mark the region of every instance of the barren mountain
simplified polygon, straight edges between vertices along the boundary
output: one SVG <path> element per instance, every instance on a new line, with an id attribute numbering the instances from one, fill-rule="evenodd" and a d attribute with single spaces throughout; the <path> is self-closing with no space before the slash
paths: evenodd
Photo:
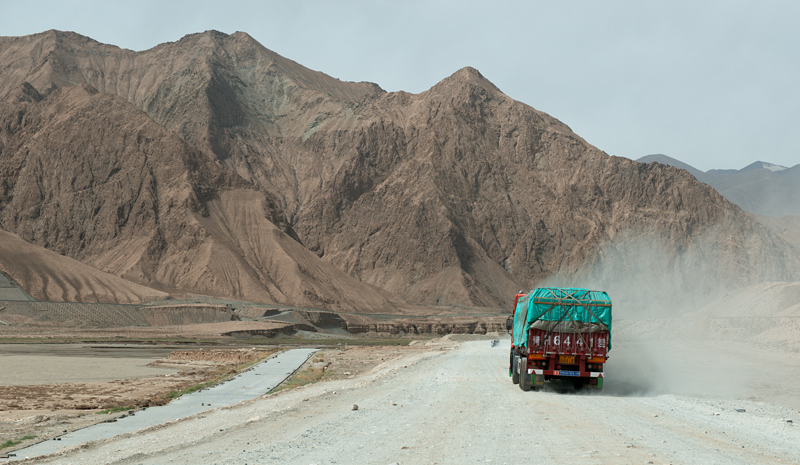
<path id="1" fill-rule="evenodd" d="M 715 169 L 704 172 L 665 155 L 649 155 L 636 160 L 644 163 L 657 162 L 687 170 L 699 180 L 710 185 L 726 198 L 748 212 L 774 217 L 780 217 L 790 215 L 800 216 L 800 164 L 790 168 L 759 161 L 738 170 L 725 170 Z"/>
<path id="2" fill-rule="evenodd" d="M 602 270 L 609 250 L 618 253 L 629 238 L 645 239 L 664 251 L 669 266 L 702 263 L 702 273 L 713 272 L 721 285 L 754 280 L 795 278 L 800 262 L 796 251 L 710 188 L 681 170 L 658 164 L 644 164 L 606 155 L 551 117 L 506 96 L 476 70 L 465 67 L 422 94 L 386 93 L 375 84 L 342 82 L 276 55 L 243 33 L 227 35 L 212 30 L 138 53 L 103 44 L 73 33 L 52 31 L 25 37 L 0 39 L 0 93 L 7 101 L 0 125 L 0 225 L 28 240 L 136 282 L 174 289 L 325 307 L 372 308 L 395 305 L 372 285 L 413 303 L 506 306 L 515 292 L 553 276 L 573 277 L 585 269 Z M 623 264 L 635 259 L 635 251 L 621 253 Z"/>
<path id="3" fill-rule="evenodd" d="M 23 84 L 16 95 L 12 93 L 0 114 L 0 174 L 0 220 L 4 228 L 31 242 L 128 280 L 163 289 L 225 296 L 257 301 L 353 310 L 394 307 L 379 290 L 361 283 L 317 258 L 276 227 L 271 197 L 250 188 L 237 175 L 215 165 L 205 155 L 159 125 L 123 99 L 82 84 L 55 90 L 43 98 L 31 85 Z M 13 276 L 24 288 L 37 287 L 35 274 Z M 92 297 L 68 294 L 75 301 Z M 9 268 L 21 257 L 10 258 Z"/>
<path id="4" fill-rule="evenodd" d="M 776 217 L 791 215 L 800 215 L 800 164 L 794 167 L 775 171 L 765 168 L 742 169 L 732 173 L 714 173 L 714 170 L 707 172 L 708 183 L 727 198 L 749 212 Z"/>

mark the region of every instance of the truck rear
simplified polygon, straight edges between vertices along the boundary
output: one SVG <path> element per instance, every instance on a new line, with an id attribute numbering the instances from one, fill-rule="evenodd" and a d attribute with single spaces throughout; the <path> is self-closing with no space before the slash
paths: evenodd
<path id="1" fill-rule="evenodd" d="M 572 288 L 537 288 L 526 294 L 519 294 L 515 297 L 514 312 L 505 325 L 512 333 L 509 373 L 514 383 L 519 385 L 522 390 L 538 390 L 546 380 L 557 379 L 572 383 L 577 390 L 586 387 L 601 389 L 603 385 L 603 370 L 611 345 L 611 301 L 606 292 Z"/>

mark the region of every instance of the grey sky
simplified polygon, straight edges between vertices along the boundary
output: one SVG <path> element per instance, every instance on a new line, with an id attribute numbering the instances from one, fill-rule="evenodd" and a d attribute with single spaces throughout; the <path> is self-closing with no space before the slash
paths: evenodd
<path id="1" fill-rule="evenodd" d="M 375 82 L 388 91 L 422 92 L 464 66 L 474 66 L 508 95 L 560 119 L 588 141 L 609 154 L 635 158 L 661 152 L 701 169 L 740 168 L 758 159 L 788 166 L 800 163 L 800 32 L 800 2 L 794 1 L 579 1 L 379 1 L 150 1 L 38 1 L 0 0 L 0 36 L 26 35 L 50 29 L 71 30 L 103 42 L 140 51 L 191 33 L 214 29 L 229 33 L 243 30 L 270 49 L 301 64 L 343 80 Z"/>

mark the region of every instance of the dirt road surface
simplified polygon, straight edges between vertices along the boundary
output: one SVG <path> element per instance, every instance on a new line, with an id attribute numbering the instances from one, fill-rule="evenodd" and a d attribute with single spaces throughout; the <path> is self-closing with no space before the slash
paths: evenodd
<path id="1" fill-rule="evenodd" d="M 501 464 L 538 463 L 611 464 L 773 464 L 800 463 L 800 419 L 796 410 L 766 403 L 744 400 L 668 395 L 618 397 L 605 392 L 579 393 L 551 386 L 541 392 L 523 392 L 509 381 L 506 369 L 509 351 L 504 343 L 493 349 L 488 341 L 442 342 L 426 351 L 411 352 L 405 357 L 395 358 L 358 377 L 310 385 L 125 436 L 109 439 L 54 457 L 36 459 L 35 463 L 128 464 L 204 463 L 209 464 L 450 464 L 483 463 Z"/>

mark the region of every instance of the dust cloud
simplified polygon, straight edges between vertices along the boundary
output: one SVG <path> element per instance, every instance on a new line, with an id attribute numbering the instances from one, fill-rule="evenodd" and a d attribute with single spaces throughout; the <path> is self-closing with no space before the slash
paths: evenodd
<path id="1" fill-rule="evenodd" d="M 763 282 L 770 270 L 745 269 L 735 265 L 743 260 L 712 253 L 720 247 L 703 247 L 710 240 L 720 240 L 712 234 L 680 248 L 664 246 L 658 238 L 645 236 L 616 241 L 599 250 L 595 263 L 576 276 L 566 279 L 555 277 L 540 285 L 587 287 L 608 292 L 614 304 L 612 348 L 606 367 L 603 390 L 594 395 L 619 396 L 651 396 L 668 394 L 710 398 L 721 397 L 767 401 L 800 409 L 800 403 L 789 387 L 800 383 L 800 366 L 797 355 L 800 350 L 800 283 L 780 282 Z"/>

